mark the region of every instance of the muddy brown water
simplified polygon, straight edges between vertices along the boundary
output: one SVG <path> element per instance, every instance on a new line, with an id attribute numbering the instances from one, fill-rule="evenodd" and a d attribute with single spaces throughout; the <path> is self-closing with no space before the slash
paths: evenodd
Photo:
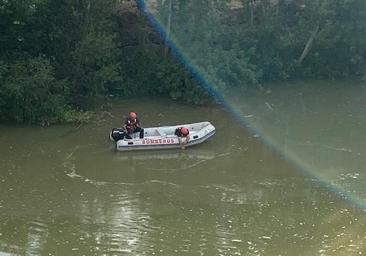
<path id="1" fill-rule="evenodd" d="M 231 95 L 226 98 L 236 112 L 244 117 L 244 122 L 254 127 L 251 132 L 222 105 L 197 107 L 160 99 L 145 99 L 114 102 L 111 112 L 101 113 L 89 124 L 79 126 L 57 125 L 49 127 L 0 125 L 0 255 L 234 255 L 362 255 L 366 253 L 365 212 L 362 207 L 366 197 L 364 188 L 365 176 L 364 164 L 365 142 L 363 134 L 365 125 L 363 87 L 350 88 L 339 86 L 336 93 L 330 93 L 326 85 L 308 85 L 286 86 L 247 92 L 246 96 Z M 218 132 L 203 144 L 184 150 L 171 150 L 140 152 L 116 152 L 113 143 L 107 139 L 110 128 L 120 125 L 123 114 L 131 110 L 131 105 L 138 112 L 144 126 L 153 126 L 205 121 L 212 121 Z"/>

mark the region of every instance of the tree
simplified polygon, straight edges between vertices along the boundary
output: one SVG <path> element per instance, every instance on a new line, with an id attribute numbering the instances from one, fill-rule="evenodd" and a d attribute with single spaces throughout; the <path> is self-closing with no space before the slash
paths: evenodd
<path id="1" fill-rule="evenodd" d="M 64 104 L 64 100 L 61 94 L 63 90 L 63 83 L 56 80 L 54 76 L 54 70 L 49 61 L 43 57 L 36 57 L 23 60 L 19 60 L 12 65 L 1 65 L 0 101 L 1 107 L 0 118 L 4 120 L 15 120 L 19 122 L 36 123 L 49 124 L 47 123 L 59 121 L 62 117 Z"/>

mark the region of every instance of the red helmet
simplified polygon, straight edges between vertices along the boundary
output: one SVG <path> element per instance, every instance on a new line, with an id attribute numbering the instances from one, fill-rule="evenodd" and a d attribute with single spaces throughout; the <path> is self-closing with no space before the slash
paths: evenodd
<path id="1" fill-rule="evenodd" d="M 186 136 L 187 135 L 189 134 L 189 130 L 185 127 L 182 127 L 181 129 L 181 133 Z"/>
<path id="2" fill-rule="evenodd" d="M 129 114 L 129 118 L 132 119 L 136 119 L 137 115 L 135 112 L 130 112 Z"/>

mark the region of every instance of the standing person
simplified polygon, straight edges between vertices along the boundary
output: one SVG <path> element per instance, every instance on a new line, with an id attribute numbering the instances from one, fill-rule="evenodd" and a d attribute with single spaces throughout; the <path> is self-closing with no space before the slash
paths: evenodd
<path id="1" fill-rule="evenodd" d="M 190 138 L 189 135 L 189 129 L 185 127 L 180 127 L 175 130 L 175 135 L 178 136 L 179 142 L 180 144 L 182 149 L 185 149 L 186 144 L 188 144 Z"/>
<path id="2" fill-rule="evenodd" d="M 137 114 L 134 112 L 130 112 L 123 126 L 123 130 L 125 131 L 127 140 L 128 139 L 132 139 L 132 137 L 130 135 L 137 132 L 140 132 L 140 138 L 143 138 L 144 134 L 144 130 L 141 126 L 141 124 L 138 118 L 137 119 Z"/>

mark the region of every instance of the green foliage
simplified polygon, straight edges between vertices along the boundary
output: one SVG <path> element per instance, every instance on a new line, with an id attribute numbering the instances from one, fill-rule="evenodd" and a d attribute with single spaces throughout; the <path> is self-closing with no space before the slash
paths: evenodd
<path id="1" fill-rule="evenodd" d="M 171 27 L 173 37 L 179 44 L 180 48 L 197 69 L 204 74 L 211 84 L 220 90 L 226 90 L 234 86 L 250 85 L 264 81 L 303 78 L 343 78 L 364 75 L 366 63 L 366 26 L 366 2 L 361 0 L 315 0 L 289 1 L 285 0 L 273 1 L 266 0 L 262 1 L 242 0 L 240 4 L 229 1 L 207 1 L 199 0 L 194 2 L 175 0 L 170 11 L 168 1 L 162 1 L 157 8 L 160 22 L 166 26 L 169 14 L 174 17 Z"/>
<path id="2" fill-rule="evenodd" d="M 7 0 L 0 3 L 0 120 L 47 124 L 57 122 L 84 122 L 92 118 L 92 112 L 87 111 L 98 104 L 98 100 L 112 94 L 116 96 L 164 95 L 173 99 L 198 104 L 206 103 L 210 98 L 208 94 L 172 53 L 165 39 L 160 37 L 149 24 L 145 16 L 134 6 L 133 1 L 115 0 Z M 310 78 L 323 78 L 330 79 L 355 77 L 366 79 L 366 0 L 261 0 L 220 1 L 214 0 L 157 0 L 154 14 L 165 29 L 168 36 L 174 40 L 184 56 L 199 74 L 216 89 L 225 91 L 231 88 L 258 84 L 264 81 Z"/>
<path id="3" fill-rule="evenodd" d="M 181 100 L 192 103 L 196 104 L 200 104 L 204 103 L 208 101 L 208 94 L 201 88 L 197 84 L 192 77 L 189 76 L 182 68 L 179 64 L 174 61 L 166 61 L 169 63 L 163 63 L 157 66 L 156 72 L 154 72 L 154 77 L 151 78 L 159 83 L 154 85 L 153 85 L 151 89 L 151 93 L 159 95 L 163 94 L 167 94 L 171 98 L 175 100 Z"/>
<path id="4" fill-rule="evenodd" d="M 120 51 L 119 55 L 120 61 L 120 69 L 123 82 L 115 86 L 111 89 L 112 94 L 122 96 L 145 95 L 164 95 L 173 99 L 200 104 L 208 101 L 208 95 L 186 71 L 180 62 L 175 57 L 170 54 L 165 55 L 163 42 L 156 33 L 149 25 L 145 17 L 140 12 L 123 14 L 118 17 L 119 29 L 117 38 L 120 43 Z"/>
<path id="5" fill-rule="evenodd" d="M 11 65 L 1 65 L 0 101 L 1 107 L 0 117 L 4 120 L 14 120 L 18 122 L 37 123 L 48 123 L 58 121 L 61 117 L 64 101 L 61 95 L 64 86 L 62 82 L 56 80 L 54 76 L 54 71 L 48 60 L 42 57 L 38 57 L 18 61 Z"/>
<path id="6" fill-rule="evenodd" d="M 92 105 L 93 97 L 105 96 L 117 83 L 121 83 L 121 79 L 116 50 L 113 14 L 115 0 L 86 1 L 58 0 L 47 0 L 41 1 L 35 0 L 11 1 L 0 2 L 0 27 L 2 31 L 0 38 L 0 80 L 0 120 L 10 120 L 21 122 L 46 124 L 56 122 L 82 121 L 89 118 L 89 112 L 82 112 L 74 110 Z"/>
<path id="7" fill-rule="evenodd" d="M 72 53 L 73 61 L 73 70 L 70 75 L 70 79 L 72 86 L 70 90 L 71 94 L 71 97 L 104 95 L 107 93 L 109 88 L 113 88 L 115 84 L 121 82 L 121 79 L 118 68 L 118 63 L 115 57 L 116 55 L 116 47 L 113 41 L 113 36 L 102 33 L 89 32 L 80 42 Z"/>
<path id="8" fill-rule="evenodd" d="M 8 1 L 0 1 L 0 60 L 6 61 L 21 55 L 21 51 L 23 50 L 24 46 L 24 42 L 25 28 L 26 22 L 29 18 L 31 14 L 31 10 L 28 6 L 32 4 L 32 1 L 21 0 L 19 1 L 10 0 Z"/>
<path id="9" fill-rule="evenodd" d="M 90 121 L 95 116 L 94 112 L 90 111 L 81 111 L 70 109 L 64 111 L 62 119 L 60 121 L 64 123 L 86 123 Z"/>

